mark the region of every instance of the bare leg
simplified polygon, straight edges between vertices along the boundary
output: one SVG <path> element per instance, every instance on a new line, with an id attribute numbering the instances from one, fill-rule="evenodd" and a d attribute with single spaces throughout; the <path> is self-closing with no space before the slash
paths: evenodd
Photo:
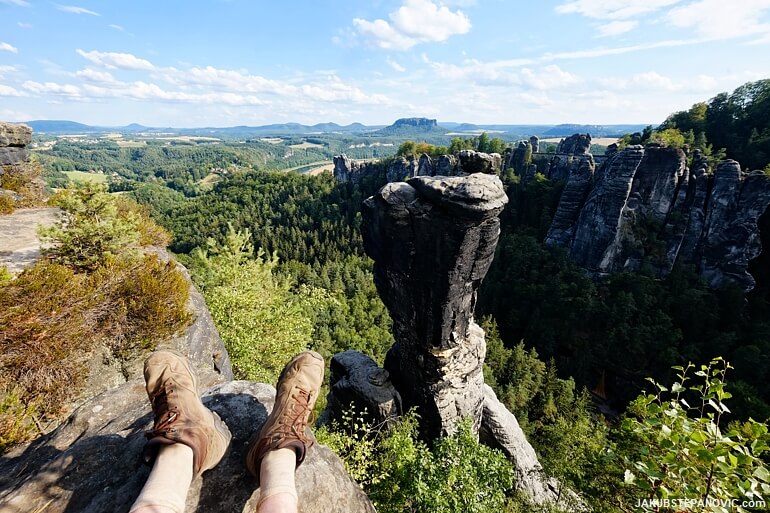
<path id="1" fill-rule="evenodd" d="M 296 452 L 292 449 L 285 448 L 270 451 L 266 454 L 261 463 L 260 470 L 260 498 L 258 506 L 258 513 L 296 513 L 298 499 L 295 484 Z"/>
<path id="2" fill-rule="evenodd" d="M 184 513 L 186 497 L 193 477 L 193 452 L 191 448 L 182 444 L 174 444 L 160 447 L 158 455 L 155 461 L 151 472 L 139 496 L 130 509 L 130 513 Z"/>

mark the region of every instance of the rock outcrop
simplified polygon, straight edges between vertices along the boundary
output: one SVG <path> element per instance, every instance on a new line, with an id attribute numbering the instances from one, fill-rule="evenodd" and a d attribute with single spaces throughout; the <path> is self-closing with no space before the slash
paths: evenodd
<path id="1" fill-rule="evenodd" d="M 590 153 L 591 141 L 592 139 L 590 134 L 575 134 L 560 141 L 557 147 L 556 153 L 576 155 L 582 155 Z"/>
<path id="2" fill-rule="evenodd" d="M 26 267 L 31 266 L 41 253 L 41 242 L 37 234 L 37 227 L 41 225 L 46 226 L 52 226 L 58 221 L 61 211 L 57 208 L 30 208 L 18 210 L 8 215 L 0 215 L 0 265 L 5 265 L 12 275 L 17 275 Z"/>
<path id="3" fill-rule="evenodd" d="M 454 155 L 441 155 L 435 158 L 423 153 L 420 157 L 408 156 L 397 156 L 386 166 L 378 161 L 368 162 L 352 160 L 347 155 L 343 154 L 334 157 L 334 175 L 338 182 L 345 183 L 349 182 L 358 183 L 366 176 L 383 175 L 386 182 L 397 182 L 420 176 L 464 176 L 475 173 L 499 174 L 502 166 L 502 156 L 496 152 L 491 154 L 470 150 L 463 150 Z"/>
<path id="4" fill-rule="evenodd" d="M 770 204 L 770 177 L 759 171 L 745 175 L 737 162 L 729 160 L 720 163 L 714 176 L 708 175 L 708 163 L 698 151 L 694 152 L 692 169 L 686 168 L 687 158 L 682 150 L 655 145 L 633 146 L 612 153 L 596 172 L 592 180 L 587 178 L 587 165 L 582 160 L 583 171 L 571 172 L 545 242 L 566 248 L 571 259 L 596 276 L 619 271 L 635 271 L 645 267 L 660 276 L 666 276 L 676 264 L 694 265 L 712 287 L 719 287 L 728 282 L 734 283 L 746 291 L 753 289 L 754 281 L 748 271 L 749 262 L 761 253 L 758 220 Z"/>
<path id="5" fill-rule="evenodd" d="M 455 431 L 458 419 L 470 417 L 479 425 L 483 408 L 482 367 L 485 350 L 483 331 L 472 321 L 477 290 L 491 263 L 499 234 L 499 214 L 508 200 L 498 176 L 479 173 L 464 177 L 418 177 L 405 182 L 387 184 L 375 195 L 364 202 L 362 227 L 365 249 L 375 262 L 374 271 L 377 288 L 393 319 L 394 345 L 387 354 L 385 366 L 405 408 L 418 407 L 424 435 L 431 439 Z"/>
<path id="6" fill-rule="evenodd" d="M 3 214 L 20 207 L 40 206 L 45 185 L 39 177 L 39 168 L 31 165 L 29 155 L 26 146 L 32 141 L 32 130 L 28 126 L 0 122 L 0 197 L 3 201 Z M 10 210 L 6 204 L 10 204 Z"/>
<path id="7" fill-rule="evenodd" d="M 142 463 L 143 432 L 152 426 L 152 418 L 142 380 L 135 380 L 97 396 L 82 406 L 57 430 L 31 444 L 0 456 L 0 509 L 5 513 L 44 511 L 51 513 L 79 512 L 100 513 L 128 512 L 151 470 Z M 202 400 L 226 422 L 233 435 L 231 450 L 220 464 L 193 481 L 187 499 L 186 512 L 224 513 L 256 511 L 259 489 L 255 480 L 246 474 L 243 462 L 247 440 L 262 425 L 273 405 L 275 392 L 272 386 L 241 381 L 232 381 L 206 389 Z M 300 513 L 374 513 L 374 509 L 358 485 L 348 477 L 339 459 L 328 448 L 315 444 L 308 452 L 305 462 L 298 468 L 296 480 Z"/>

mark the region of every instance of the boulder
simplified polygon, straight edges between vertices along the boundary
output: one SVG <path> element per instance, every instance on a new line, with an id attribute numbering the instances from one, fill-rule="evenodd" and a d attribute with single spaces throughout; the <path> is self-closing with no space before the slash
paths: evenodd
<path id="1" fill-rule="evenodd" d="M 500 173 L 502 161 L 502 157 L 497 153 L 490 154 L 471 150 L 461 150 L 458 154 L 458 159 L 463 171 L 469 174 L 477 173 L 496 174 Z"/>
<path id="2" fill-rule="evenodd" d="M 99 513 L 128 512 L 151 470 L 142 463 L 143 432 L 152 426 L 152 416 L 142 380 L 135 380 L 97 396 L 82 406 L 57 430 L 25 447 L 21 447 L 0 457 L 0 509 L 5 513 L 44 511 L 48 513 L 80 512 Z M 187 499 L 186 512 L 226 513 L 255 511 L 259 496 L 259 489 L 255 480 L 246 473 L 243 462 L 248 438 L 262 425 L 273 405 L 276 390 L 268 385 L 233 380 L 205 390 L 202 401 L 226 422 L 233 435 L 230 452 L 216 467 L 193 480 Z M 347 475 L 341 462 L 328 448 L 316 444 L 308 450 L 305 462 L 297 470 L 296 479 L 300 513 L 336 513 L 359 512 L 374 513 L 374 508 L 356 483 Z"/>
<path id="3" fill-rule="evenodd" d="M 352 405 L 355 412 L 363 414 L 372 425 L 380 425 L 403 414 L 401 396 L 391 383 L 389 372 L 378 366 L 373 359 L 357 351 L 349 350 L 335 355 L 331 358 L 329 376 L 330 388 L 325 409 L 318 423 L 325 424 L 334 419 L 341 419 Z"/>
<path id="4" fill-rule="evenodd" d="M 32 139 L 32 129 L 26 125 L 20 124 L 13 124 L 4 122 L 0 122 L 0 147 L 23 147 L 31 143 Z"/>
<path id="5" fill-rule="evenodd" d="M 406 409 L 417 406 L 424 436 L 432 439 L 455 431 L 457 422 L 464 417 L 471 417 L 478 428 L 482 411 L 482 366 L 485 350 L 483 331 L 473 321 L 476 292 L 492 261 L 500 230 L 498 216 L 508 200 L 498 176 L 478 173 L 463 177 L 418 177 L 403 183 L 390 183 L 364 202 L 362 231 L 366 253 L 374 259 L 375 284 L 392 318 L 395 343 L 387 354 L 385 365 Z"/>

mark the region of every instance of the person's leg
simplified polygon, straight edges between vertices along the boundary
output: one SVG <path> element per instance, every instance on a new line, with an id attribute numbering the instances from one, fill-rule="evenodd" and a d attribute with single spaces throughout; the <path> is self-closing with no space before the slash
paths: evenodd
<path id="1" fill-rule="evenodd" d="M 130 513 L 183 513 L 187 494 L 193 478 L 212 468 L 224 457 L 232 437 L 227 427 L 216 414 L 205 407 L 199 398 L 197 377 L 188 359 L 174 351 L 158 351 L 148 357 L 144 366 L 144 374 L 148 396 L 154 413 L 154 428 L 146 433 L 148 440 L 144 452 L 145 462 L 153 462 L 153 468 L 138 498 L 130 509 Z"/>
<path id="2" fill-rule="evenodd" d="M 324 374 L 324 361 L 320 354 L 312 351 L 306 351 L 298 355 L 289 362 L 283 370 L 278 380 L 275 403 L 272 411 L 258 433 L 254 436 L 246 457 L 246 466 L 250 473 L 260 479 L 260 499 L 258 507 L 258 513 L 297 513 L 297 495 L 294 477 L 294 471 L 304 460 L 307 450 L 314 442 L 313 436 L 308 427 L 309 419 L 317 398 Z"/>
<path id="3" fill-rule="evenodd" d="M 180 513 L 184 511 L 186 498 L 193 476 L 193 453 L 191 448 L 182 444 L 162 446 L 159 451 L 151 472 L 139 496 L 130 509 L 130 513 Z"/>

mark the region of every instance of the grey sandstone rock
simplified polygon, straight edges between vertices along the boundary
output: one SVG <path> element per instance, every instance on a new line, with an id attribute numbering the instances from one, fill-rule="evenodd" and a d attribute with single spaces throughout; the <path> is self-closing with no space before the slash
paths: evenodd
<path id="1" fill-rule="evenodd" d="M 419 159 L 416 174 L 415 176 L 432 176 L 434 173 L 434 168 L 432 160 L 428 154 L 422 154 Z"/>
<path id="2" fill-rule="evenodd" d="M 29 157 L 27 150 L 21 147 L 0 147 L 0 166 L 9 166 L 19 164 L 27 161 Z"/>
<path id="3" fill-rule="evenodd" d="M 340 419 L 352 406 L 357 413 L 366 413 L 366 417 L 374 425 L 382 424 L 403 414 L 401 396 L 393 386 L 388 371 L 379 367 L 371 358 L 357 351 L 349 350 L 335 355 L 331 358 L 329 375 L 330 389 L 327 399 L 327 405 L 318 423 L 325 424 L 334 419 Z"/>
<path id="4" fill-rule="evenodd" d="M 393 182 L 405 180 L 415 176 L 417 171 L 418 162 L 413 158 L 407 158 L 402 156 L 395 158 L 388 168 L 386 175 L 388 182 Z"/>
<path id="5" fill-rule="evenodd" d="M 584 510 L 574 492 L 560 489 L 559 481 L 546 476 L 533 447 L 529 444 L 514 415 L 499 401 L 491 387 L 483 385 L 484 400 L 483 415 L 480 432 L 480 441 L 503 452 L 514 465 L 516 476 L 516 487 L 533 503 L 539 506 L 558 506 L 562 509 L 571 510 Z"/>
<path id="6" fill-rule="evenodd" d="M 135 380 L 97 396 L 77 410 L 64 425 L 45 437 L 0 457 L 0 510 L 4 513 L 43 511 L 50 513 L 79 512 L 100 513 L 127 512 L 151 470 L 141 463 L 141 451 L 145 442 L 144 431 L 152 426 L 152 417 L 142 381 Z M 256 481 L 246 474 L 243 462 L 247 440 L 261 426 L 273 405 L 275 389 L 268 385 L 238 381 L 218 385 L 203 392 L 203 402 L 226 422 L 233 435 L 230 452 L 219 465 L 193 481 L 187 499 L 186 512 L 224 513 L 255 511 L 260 494 Z M 297 470 L 296 479 L 300 513 L 336 513 L 359 512 L 374 513 L 374 509 L 358 485 L 349 478 L 340 461 L 329 449 L 316 444 L 308 451 L 306 461 Z"/>
<path id="7" fill-rule="evenodd" d="M 595 166 L 592 155 L 588 155 L 581 157 L 579 165 L 570 174 L 561 196 L 557 209 L 545 240 L 546 244 L 569 248 L 572 241 L 578 217 L 590 190 L 595 170 Z"/>
<path id="8" fill-rule="evenodd" d="M 32 129 L 26 125 L 20 124 L 13 124 L 4 122 L 0 122 L 0 147 L 22 147 L 31 143 L 32 139 Z"/>
<path id="9" fill-rule="evenodd" d="M 354 160 L 352 160 L 345 153 L 333 157 L 334 166 L 333 175 L 338 182 L 345 183 L 350 182 L 355 183 L 359 183 L 363 177 L 370 173 L 378 171 L 378 164 Z"/>
<path id="10" fill-rule="evenodd" d="M 613 263 L 608 257 L 613 254 L 613 246 L 617 236 L 621 213 L 630 192 L 634 174 L 644 154 L 642 146 L 630 146 L 604 163 L 596 173 L 593 189 L 589 193 L 576 224 L 575 233 L 569 253 L 572 260 L 590 271 L 602 273 L 610 271 Z"/>
<path id="11" fill-rule="evenodd" d="M 477 152 L 472 150 L 461 150 L 458 155 L 458 159 L 463 171 L 469 174 L 477 173 L 496 174 L 500 173 L 502 162 L 502 158 L 500 154 L 494 153 L 489 154 L 481 152 Z"/>
<path id="12" fill-rule="evenodd" d="M 532 148 L 533 153 L 538 153 L 539 151 L 539 138 L 536 136 L 531 136 L 529 139 L 530 144 Z"/>
<path id="13" fill-rule="evenodd" d="M 762 171 L 754 171 L 738 184 L 738 194 L 733 193 L 737 185 L 734 180 L 737 163 L 733 161 L 727 161 L 720 164 L 715 179 L 711 202 L 718 204 L 709 207 L 709 212 L 712 216 L 707 217 L 701 260 L 701 273 L 712 287 L 718 287 L 727 281 L 734 283 L 747 292 L 754 288 L 755 280 L 748 271 L 749 262 L 758 256 L 762 250 L 758 225 L 758 221 L 770 204 L 770 178 Z"/>
<path id="14" fill-rule="evenodd" d="M 590 134 L 581 134 L 577 133 L 562 140 L 557 147 L 556 153 L 563 154 L 581 155 L 590 153 L 591 141 L 592 139 Z"/>
<path id="15" fill-rule="evenodd" d="M 483 331 L 472 321 L 477 290 L 491 263 L 499 234 L 499 214 L 508 200 L 498 177 L 486 174 L 474 174 L 464 177 L 418 177 L 406 183 L 390 183 L 364 202 L 362 230 L 366 252 L 375 260 L 374 272 L 377 288 L 392 317 L 395 343 L 387 355 L 385 365 L 406 409 L 417 407 L 422 418 L 421 427 L 425 436 L 431 438 L 454 432 L 458 419 L 471 416 L 478 428 L 482 411 L 482 366 L 485 350 Z"/>

